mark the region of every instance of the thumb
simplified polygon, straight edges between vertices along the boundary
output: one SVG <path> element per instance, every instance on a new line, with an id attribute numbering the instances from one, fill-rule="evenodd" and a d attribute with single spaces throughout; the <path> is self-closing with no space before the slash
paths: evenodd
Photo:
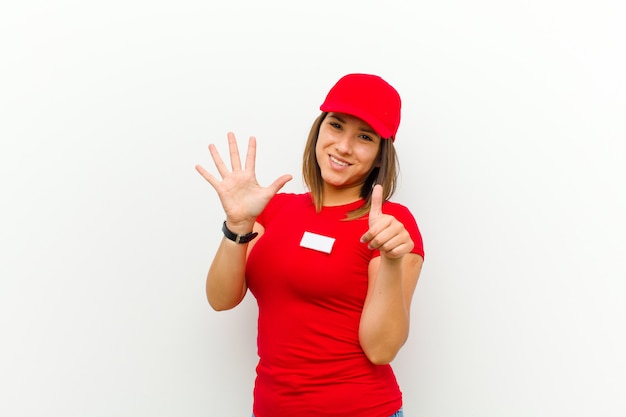
<path id="1" fill-rule="evenodd" d="M 276 194 L 284 185 L 292 179 L 292 175 L 286 174 L 280 177 L 273 182 L 268 188 L 271 190 L 272 194 Z"/>
<path id="2" fill-rule="evenodd" d="M 383 192 L 383 188 L 381 184 L 376 184 L 373 189 L 371 199 L 371 205 L 369 215 L 369 226 L 371 227 L 379 216 L 382 215 Z"/>

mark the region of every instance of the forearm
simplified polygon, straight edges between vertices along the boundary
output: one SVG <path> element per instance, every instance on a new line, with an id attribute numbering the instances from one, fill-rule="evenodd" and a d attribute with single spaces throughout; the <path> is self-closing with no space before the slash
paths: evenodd
<path id="1" fill-rule="evenodd" d="M 242 244 L 236 243 L 228 239 L 223 238 L 217 251 L 208 273 L 206 283 L 206 294 L 210 305 L 216 310 L 225 310 L 230 309 L 238 305 L 246 294 L 247 286 L 245 279 L 245 272 L 248 244 Z M 246 229 L 245 225 L 242 230 Z"/>
<path id="2" fill-rule="evenodd" d="M 255 228 L 259 240 L 264 227 L 254 222 L 269 202 L 286 183 L 293 178 L 287 174 L 277 178 L 269 187 L 261 187 L 257 181 L 255 172 L 256 142 L 255 137 L 250 137 L 244 166 L 240 157 L 236 139 L 233 133 L 228 132 L 228 142 L 231 170 L 224 162 L 214 144 L 208 145 L 211 156 L 221 179 L 210 173 L 200 165 L 196 165 L 196 169 L 211 185 L 217 193 L 227 218 L 227 226 L 230 231 L 239 235 L 245 235 Z M 242 244 L 223 239 L 218 249 L 208 273 L 206 283 L 206 295 L 211 306 L 217 310 L 229 309 L 239 304 L 247 292 L 245 273 L 247 254 L 255 243 Z"/>
<path id="3" fill-rule="evenodd" d="M 372 283 L 372 287 L 368 289 L 368 294 L 362 314 L 359 330 L 359 337 L 362 348 L 369 359 L 376 364 L 385 364 L 391 362 L 407 339 L 409 331 L 410 316 L 406 300 L 402 278 L 402 259 L 388 259 L 381 256 L 379 266 L 375 278 Z"/>

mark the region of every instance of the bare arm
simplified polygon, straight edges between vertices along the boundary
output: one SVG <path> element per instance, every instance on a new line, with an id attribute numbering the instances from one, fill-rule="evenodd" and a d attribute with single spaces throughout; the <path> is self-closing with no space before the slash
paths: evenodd
<path id="1" fill-rule="evenodd" d="M 369 267 L 369 287 L 360 323 L 359 334 L 360 343 L 368 359 L 375 364 L 386 364 L 393 360 L 408 337 L 410 320 L 410 304 L 419 276 L 423 260 L 421 256 L 414 254 L 408 254 L 400 259 L 389 259 L 381 256 L 372 260 Z"/>
<path id="2" fill-rule="evenodd" d="M 247 286 L 245 278 L 245 270 L 247 255 L 256 241 L 245 244 L 238 244 L 223 237 L 207 275 L 206 284 L 206 291 L 207 299 L 212 308 L 219 311 L 231 309 L 239 304 L 243 299 L 247 291 Z M 234 227 L 228 226 L 230 230 L 239 234 L 244 234 L 252 230 L 259 232 L 257 239 L 263 234 L 263 228 L 256 222 L 253 228 L 243 228 L 238 232 Z"/>
<path id="3" fill-rule="evenodd" d="M 380 250 L 381 256 L 373 259 L 370 263 L 368 271 L 368 290 L 359 327 L 359 338 L 361 346 L 369 360 L 375 364 L 385 364 L 391 362 L 405 342 L 409 333 L 411 299 L 418 281 L 423 260 L 421 256 L 411 253 L 414 244 L 404 226 L 395 217 L 382 214 L 382 188 L 377 185 L 374 189 L 372 197 L 372 207 L 369 218 L 370 228 L 362 238 L 369 246 Z"/>
<path id="4" fill-rule="evenodd" d="M 206 179 L 217 192 L 224 210 L 228 228 L 238 234 L 245 234 L 253 230 L 257 231 L 262 234 L 263 228 L 255 222 L 256 218 L 271 199 L 292 177 L 288 175 L 281 176 L 268 187 L 262 187 L 258 184 L 255 174 L 256 139 L 251 136 L 248 145 L 245 168 L 242 168 L 236 139 L 233 133 L 228 133 L 228 140 L 231 165 L 231 170 L 226 166 L 214 145 L 209 145 L 211 156 L 221 177 L 221 181 L 200 166 L 196 166 L 196 170 Z M 247 288 L 245 277 L 245 267 L 248 254 L 254 243 L 239 244 L 223 238 L 214 258 L 207 276 L 206 286 L 207 298 L 211 306 L 218 311 L 232 308 L 239 304 L 245 295 Z"/>

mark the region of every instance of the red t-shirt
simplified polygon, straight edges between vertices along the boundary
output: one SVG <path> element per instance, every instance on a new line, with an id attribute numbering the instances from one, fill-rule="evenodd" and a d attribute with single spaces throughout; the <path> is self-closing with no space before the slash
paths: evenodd
<path id="1" fill-rule="evenodd" d="M 358 241 L 368 228 L 367 217 L 351 221 L 345 221 L 346 214 L 362 205 L 363 200 L 343 206 L 325 207 L 317 214 L 310 194 L 277 194 L 257 219 L 266 231 L 249 254 L 246 271 L 247 284 L 258 303 L 258 362 L 254 393 L 254 417 L 328 417 L 332 416 L 389 417 L 402 406 L 402 395 L 390 365 L 374 365 L 366 357 L 359 343 L 358 329 L 368 284 L 368 263 L 379 254 Z M 415 244 L 413 252 L 423 256 L 422 239 L 415 220 L 407 208 L 396 203 L 384 202 L 383 213 L 392 215 L 405 225 Z M 305 231 L 335 239 L 330 254 L 299 245 Z"/>

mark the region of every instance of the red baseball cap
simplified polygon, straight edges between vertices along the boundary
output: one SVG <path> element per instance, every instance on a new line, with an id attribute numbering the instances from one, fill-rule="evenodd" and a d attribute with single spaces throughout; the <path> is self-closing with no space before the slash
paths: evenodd
<path id="1" fill-rule="evenodd" d="M 350 114 L 361 119 L 370 125 L 382 138 L 395 140 L 395 136 L 400 123 L 401 101 L 399 94 L 392 86 L 380 77 L 375 75 L 354 73 L 343 76 L 330 90 L 324 102 L 319 108 L 324 112 L 333 112 Z"/>

